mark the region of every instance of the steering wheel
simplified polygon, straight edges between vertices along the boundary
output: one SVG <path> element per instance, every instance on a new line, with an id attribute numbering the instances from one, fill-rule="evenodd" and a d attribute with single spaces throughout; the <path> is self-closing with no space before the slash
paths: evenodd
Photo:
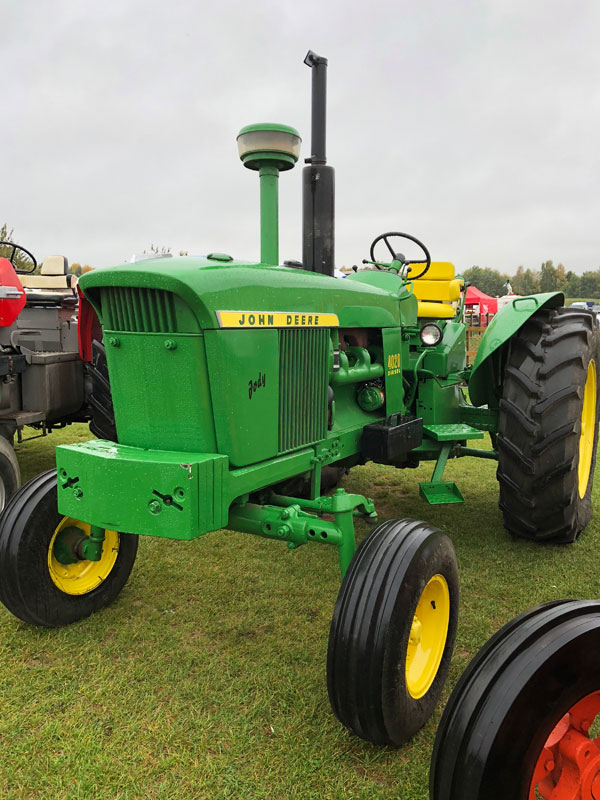
<path id="1" fill-rule="evenodd" d="M 37 262 L 33 254 L 23 247 L 13 242 L 5 241 L 0 241 L 0 247 L 7 247 L 12 248 L 11 256 L 5 256 L 0 253 L 0 257 L 6 257 L 11 263 L 18 274 L 28 274 L 34 272 L 37 267 Z M 33 267 L 30 269 L 24 269 L 16 266 L 16 259 L 15 257 L 16 251 L 21 251 L 29 257 L 33 263 Z"/>
<path id="2" fill-rule="evenodd" d="M 423 243 L 415 237 L 406 233 L 396 232 L 387 232 L 376 237 L 373 241 L 370 247 L 370 257 L 371 261 L 376 261 L 374 253 L 375 247 L 379 241 L 384 241 L 393 258 L 391 259 L 396 259 L 396 253 L 390 244 L 388 237 L 398 237 L 410 240 L 418 245 L 426 256 L 426 258 L 418 260 L 406 260 L 402 257 L 401 259 L 404 266 L 412 264 L 425 264 L 424 269 L 417 275 L 412 275 L 409 277 L 413 280 L 420 278 L 429 270 L 431 263 L 431 257 L 429 251 Z"/>

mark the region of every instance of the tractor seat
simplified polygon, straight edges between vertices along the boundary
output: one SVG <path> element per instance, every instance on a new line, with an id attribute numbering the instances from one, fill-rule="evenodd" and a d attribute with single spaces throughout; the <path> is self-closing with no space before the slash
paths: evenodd
<path id="1" fill-rule="evenodd" d="M 430 268 L 423 277 L 413 281 L 413 292 L 418 300 L 418 310 L 417 314 L 419 318 L 453 318 L 456 314 L 456 307 L 451 304 L 460 300 L 460 293 L 465 281 L 456 278 L 454 265 L 449 262 L 431 262 Z M 408 274 L 409 280 L 412 271 L 417 275 L 423 268 L 423 264 L 416 264 L 409 267 Z"/>
<path id="2" fill-rule="evenodd" d="M 67 273 L 68 261 L 65 256 L 49 256 L 42 262 L 39 274 L 20 274 L 19 277 L 29 299 L 34 299 L 38 293 L 43 293 L 44 297 L 52 296 L 59 300 L 65 295 L 71 295 L 74 276 Z"/>

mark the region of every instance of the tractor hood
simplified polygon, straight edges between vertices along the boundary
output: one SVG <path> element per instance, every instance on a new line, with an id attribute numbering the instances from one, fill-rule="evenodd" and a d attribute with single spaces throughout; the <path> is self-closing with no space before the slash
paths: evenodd
<path id="1" fill-rule="evenodd" d="M 375 287 L 294 268 L 268 266 L 232 260 L 225 262 L 209 258 L 183 257 L 175 259 L 160 259 L 144 261 L 137 265 L 125 264 L 111 268 L 88 272 L 80 279 L 79 286 L 102 320 L 101 290 L 106 287 L 160 290 L 173 293 L 182 299 L 191 310 L 203 330 L 224 327 L 279 327 L 278 320 L 287 320 L 287 326 L 307 324 L 295 319 L 295 315 L 311 316 L 336 315 L 341 327 L 394 327 L 400 325 L 400 310 L 397 295 Z M 259 315 L 265 314 L 286 316 L 259 322 Z M 226 317 L 227 323 L 223 323 L 223 311 L 240 313 Z M 252 325 L 247 324 L 252 314 Z"/>

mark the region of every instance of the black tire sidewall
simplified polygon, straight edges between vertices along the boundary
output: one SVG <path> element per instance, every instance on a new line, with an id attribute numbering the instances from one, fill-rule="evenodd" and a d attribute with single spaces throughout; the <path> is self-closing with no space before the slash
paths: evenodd
<path id="1" fill-rule="evenodd" d="M 454 644 L 458 613 L 458 570 L 452 542 L 437 529 L 423 522 L 403 518 L 382 523 L 362 543 L 356 552 L 340 588 L 330 628 L 327 661 L 327 685 L 331 706 L 340 722 L 361 738 L 374 743 L 398 746 L 412 737 L 428 719 L 441 693 Z M 432 684 L 425 695 L 417 700 L 411 697 L 406 688 L 406 660 L 410 630 L 418 602 L 428 581 L 436 574 L 442 574 L 449 587 L 451 606 L 444 652 Z"/>
<path id="2" fill-rule="evenodd" d="M 560 601 L 545 604 L 522 614 L 507 624 L 486 643 L 465 670 L 448 701 L 436 736 L 430 774 L 430 800 L 528 800 L 533 772 L 548 736 L 559 721 L 579 700 L 600 688 L 600 603 L 587 601 Z"/>
<path id="3" fill-rule="evenodd" d="M 533 771 L 549 734 L 564 715 L 579 700 L 600 688 L 600 613 L 596 618 L 594 626 L 570 636 L 566 625 L 560 626 L 538 644 L 537 663 L 534 674 L 522 688 L 515 702 L 502 713 L 500 702 L 496 702 L 502 721 L 495 735 L 493 745 L 486 760 L 480 786 L 480 796 L 492 800 L 504 800 L 509 797 L 519 800 L 528 800 Z M 566 641 L 558 651 L 549 656 L 545 646 L 552 650 L 552 640 L 565 636 Z M 490 698 L 490 703 L 494 704 L 495 698 Z M 507 683 L 511 676 L 507 674 Z"/>
<path id="4" fill-rule="evenodd" d="M 3 437 L 0 438 L 0 480 L 4 486 L 5 496 L 6 503 L 20 486 L 20 473 L 16 456 L 9 442 Z M 9 449 L 11 453 L 5 452 L 5 448 Z"/>
<path id="5" fill-rule="evenodd" d="M 592 455 L 587 485 L 583 498 L 579 497 L 578 482 L 578 470 L 580 454 L 579 445 L 576 463 L 573 469 L 576 484 L 575 493 L 577 508 L 576 514 L 578 531 L 582 530 L 590 521 L 593 515 L 592 494 L 595 467 L 597 455 L 600 414 L 600 404 L 598 400 L 598 390 L 600 386 L 600 344 L 599 337 L 595 335 L 594 340 L 595 346 L 590 350 L 585 366 L 586 374 L 591 360 L 594 360 L 596 372 L 596 385 L 597 389 L 595 401 L 594 430 L 594 439 Z M 579 415 L 580 421 L 583 405 L 582 400 Z M 577 430 L 578 437 L 581 432 L 580 426 Z"/>
<path id="6" fill-rule="evenodd" d="M 418 731 L 430 717 L 438 700 L 447 675 L 457 630 L 459 597 L 459 577 L 452 545 L 445 535 L 438 533 L 427 538 L 408 566 L 388 629 L 382 676 L 382 702 L 386 727 L 391 739 L 398 745 Z M 405 669 L 410 632 L 418 602 L 429 580 L 438 574 L 443 576 L 448 587 L 450 610 L 446 640 L 442 657 L 435 678 L 425 694 L 416 700 L 407 689 Z M 396 720 L 402 719 L 401 730 Z M 385 713 L 394 708 L 394 715 Z"/>
<path id="7" fill-rule="evenodd" d="M 494 800 L 503 800 L 507 797 L 517 797 L 521 800 L 528 800 L 531 781 L 535 766 L 548 737 L 561 718 L 582 698 L 600 688 L 600 616 L 595 626 L 570 639 L 551 659 L 544 655 L 544 642 L 539 645 L 539 657 L 545 659 L 506 715 L 494 741 L 494 749 L 486 763 L 485 770 L 482 780 L 482 796 Z M 551 634 L 552 639 L 561 635 L 560 629 Z M 515 775 L 519 793 L 515 794 Z"/>

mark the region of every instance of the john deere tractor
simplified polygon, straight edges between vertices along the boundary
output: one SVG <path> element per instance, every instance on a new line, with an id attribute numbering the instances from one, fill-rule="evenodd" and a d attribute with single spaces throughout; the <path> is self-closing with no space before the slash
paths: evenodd
<path id="1" fill-rule="evenodd" d="M 340 488 L 328 494 L 324 486 L 341 471 L 369 461 L 409 469 L 426 460 L 434 464 L 431 480 L 421 484 L 421 496 L 430 503 L 463 501 L 457 485 L 442 478 L 449 457 L 498 459 L 500 502 L 507 529 L 515 535 L 542 541 L 573 541 L 591 517 L 590 494 L 597 439 L 596 367 L 599 346 L 591 313 L 562 309 L 563 295 L 552 293 L 514 299 L 489 325 L 472 369 L 465 366 L 464 284 L 450 263 L 433 261 L 426 246 L 412 235 L 389 231 L 373 240 L 366 268 L 344 279 L 334 278 L 334 177 L 325 155 L 326 60 L 309 51 L 305 61 L 312 70 L 312 150 L 303 173 L 303 263 L 279 264 L 277 215 L 278 174 L 293 167 L 299 156 L 300 136 L 287 125 L 262 124 L 244 127 L 237 138 L 241 161 L 260 179 L 261 259 L 257 264 L 217 251 L 202 257 L 149 261 L 86 274 L 79 283 L 84 295 L 78 323 L 89 331 L 99 319 L 116 427 L 115 442 L 107 439 L 57 448 L 57 469 L 32 479 L 9 503 L 0 523 L 0 598 L 15 615 L 31 624 L 53 627 L 72 623 L 107 605 L 120 593 L 134 565 L 139 535 L 188 540 L 225 528 L 285 542 L 290 550 L 309 542 L 336 547 L 343 581 L 332 617 L 327 658 L 328 691 L 334 713 L 355 734 L 376 743 L 400 744 L 422 726 L 437 701 L 447 673 L 457 627 L 458 571 L 451 541 L 428 523 L 406 519 L 384 521 L 355 549 L 354 517 L 375 518 L 373 501 Z M 406 244 L 420 251 L 410 260 L 399 251 Z M 490 436 L 491 449 L 469 443 Z"/>

